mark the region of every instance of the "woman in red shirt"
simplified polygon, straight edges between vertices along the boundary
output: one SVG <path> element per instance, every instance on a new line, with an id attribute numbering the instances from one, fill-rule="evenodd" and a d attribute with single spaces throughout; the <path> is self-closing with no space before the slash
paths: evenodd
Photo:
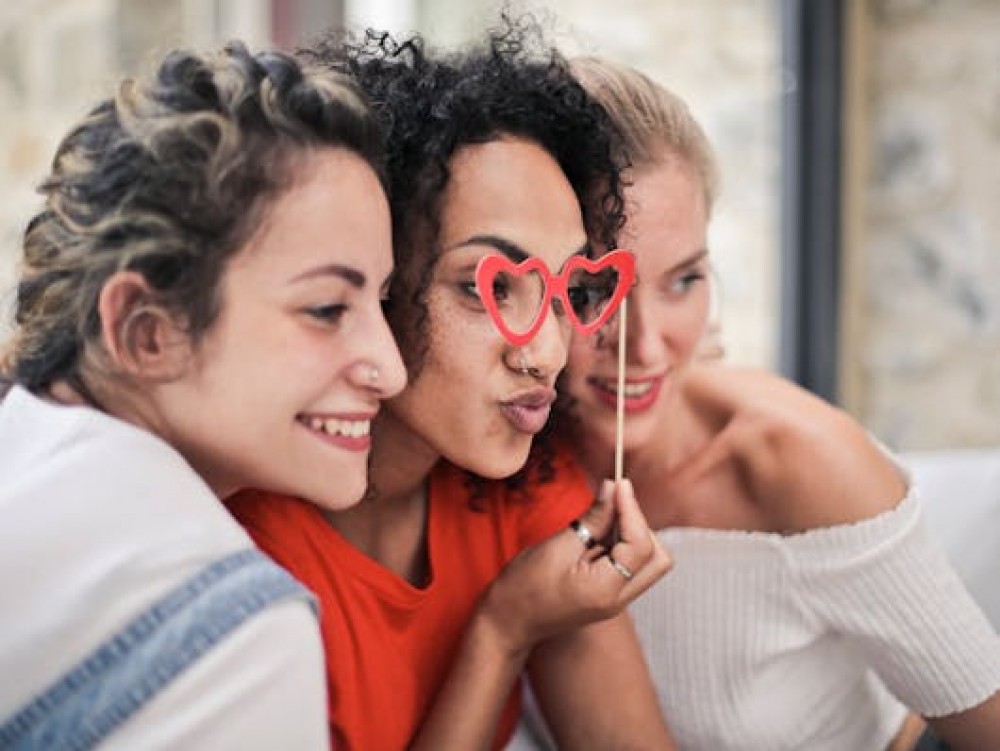
<path id="1" fill-rule="evenodd" d="M 551 310 L 534 339 L 518 347 L 499 335 L 476 288 L 475 269 L 483 256 L 500 253 L 515 262 L 536 257 L 555 274 L 575 255 L 588 254 L 587 223 L 610 242 L 620 221 L 620 185 L 605 114 L 584 93 L 556 53 L 536 47 L 531 26 L 509 25 L 484 48 L 449 57 L 429 55 L 418 38 L 399 44 L 373 33 L 355 47 L 334 39 L 313 49 L 312 57 L 357 79 L 387 130 L 388 164 L 397 266 L 386 311 L 408 368 L 409 385 L 374 421 L 369 496 L 354 511 L 333 511 L 275 495 L 246 494 L 230 505 L 260 545 L 316 592 L 322 604 L 332 733 L 339 748 L 501 748 L 509 738 L 519 710 L 518 677 L 527 665 L 539 702 L 562 748 L 671 748 L 625 606 L 668 570 L 668 555 L 652 538 L 627 483 L 595 490 L 561 447 L 542 441 L 529 459 L 533 439 L 546 425 L 556 378 L 566 361 L 571 330 L 564 310 Z M 614 523 L 621 541 L 601 546 L 586 543 L 609 534 Z M 599 186 L 606 200 L 585 202 Z M 582 515 L 583 527 L 567 526 Z"/>

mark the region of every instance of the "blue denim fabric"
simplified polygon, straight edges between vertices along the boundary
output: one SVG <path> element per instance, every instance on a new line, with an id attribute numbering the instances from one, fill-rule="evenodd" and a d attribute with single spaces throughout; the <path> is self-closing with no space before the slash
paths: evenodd
<path id="1" fill-rule="evenodd" d="M 316 606 L 311 594 L 285 571 L 256 549 L 247 549 L 218 560 L 159 600 L 0 725 L 0 749 L 14 751 L 53 749 L 75 751 L 93 748 L 117 729 L 157 693 L 242 623 L 275 602 L 291 599 L 309 600 L 315 610 Z"/>

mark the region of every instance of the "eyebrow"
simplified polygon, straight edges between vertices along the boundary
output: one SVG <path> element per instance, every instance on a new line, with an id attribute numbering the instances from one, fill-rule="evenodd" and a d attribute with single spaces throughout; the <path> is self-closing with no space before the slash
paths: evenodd
<path id="1" fill-rule="evenodd" d="M 687 258 L 679 262 L 669 269 L 666 273 L 671 274 L 685 267 L 693 265 L 707 257 L 710 252 L 707 248 L 700 249 Z"/>
<path id="2" fill-rule="evenodd" d="M 530 254 L 516 244 L 504 238 L 493 235 L 475 235 L 445 248 L 443 252 L 447 252 L 470 246 L 483 245 L 490 247 L 498 251 L 513 261 L 519 263 L 529 258 Z M 589 255 L 591 247 L 588 240 L 570 255 L 574 256 Z"/>
<path id="3" fill-rule="evenodd" d="M 308 270 L 296 276 L 290 280 L 290 284 L 305 280 L 325 276 L 335 276 L 343 279 L 357 289 L 362 289 L 366 286 L 367 280 L 366 276 L 355 268 L 338 264 L 328 264 Z"/>

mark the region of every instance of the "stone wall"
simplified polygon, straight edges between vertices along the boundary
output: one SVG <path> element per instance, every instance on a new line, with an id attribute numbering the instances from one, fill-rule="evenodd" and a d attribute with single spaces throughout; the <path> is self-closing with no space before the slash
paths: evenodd
<path id="1" fill-rule="evenodd" d="M 775 262 L 777 255 L 777 73 L 776 0 L 705 0 L 700 3 L 623 0 L 610 16 L 606 4 L 597 0 L 553 0 L 539 13 L 547 19 L 554 37 L 569 51 L 599 52 L 635 64 L 688 98 L 718 147 L 726 175 L 724 191 L 712 229 L 712 242 L 721 280 L 723 326 L 731 359 L 768 366 L 774 360 Z M 213 14 L 203 8 L 253 3 L 261 0 L 32 0 L 23 11 L 0 10 L 0 36 L 18 43 L 3 46 L 7 56 L 0 58 L 0 102 L 19 115 L 0 124 L 0 157 L 9 163 L 0 178 L 0 226 L 0 289 L 10 289 L 19 233 L 37 199 L 32 192 L 58 139 L 74 119 L 123 72 L 131 71 L 176 43 L 211 42 Z M 411 18 L 438 44 L 461 43 L 470 30 L 480 28 L 485 19 L 498 18 L 491 0 L 423 0 L 407 13 L 390 14 L 389 3 L 347 2 L 348 18 L 364 24 L 367 13 L 378 11 L 381 23 L 390 15 Z"/>
<path id="2" fill-rule="evenodd" d="M 854 147 L 865 152 L 861 229 L 846 251 L 852 269 L 844 300 L 857 325 L 845 342 L 843 371 L 851 385 L 845 405 L 888 444 L 905 449 L 1000 445 L 1000 3 L 995 0 L 864 0 L 863 137 Z M 778 0 L 615 0 L 553 0 L 520 5 L 541 7 L 566 51 L 596 52 L 634 64 L 686 97 L 716 144 L 724 172 L 724 191 L 710 235 L 723 293 L 723 326 L 731 360 L 770 367 L 774 363 L 777 309 L 779 100 L 781 82 L 777 24 Z M 0 335 L 8 319 L 18 235 L 38 200 L 31 188 L 41 178 L 58 138 L 112 82 L 176 43 L 203 45 L 236 35 L 260 44 L 267 34 L 269 0 L 22 0 L 0 4 L 0 105 L 8 115 L 0 121 Z M 442 45 L 459 41 L 499 4 L 490 0 L 412 0 L 409 17 Z M 364 2 L 353 0 L 351 18 L 363 21 Z M 303 8 L 319 8 L 326 0 L 309 0 Z"/>
<path id="3" fill-rule="evenodd" d="M 870 428 L 892 446 L 909 449 L 1000 445 L 1000 4 L 994 0 L 881 0 L 868 4 L 867 25 L 868 171 L 862 243 L 847 251 L 858 255 L 861 272 L 847 300 L 862 312 L 859 333 L 844 354 L 859 386 L 853 409 Z"/>
<path id="4" fill-rule="evenodd" d="M 7 114 L 0 121 L 0 337 L 9 329 L 12 288 L 22 228 L 41 202 L 33 189 L 43 177 L 60 137 L 101 97 L 109 96 L 119 78 L 147 67 L 169 49 L 181 45 L 202 48 L 230 38 L 241 38 L 256 46 L 266 40 L 269 5 L 264 0 L 13 0 L 0 4 L 0 110 Z"/>

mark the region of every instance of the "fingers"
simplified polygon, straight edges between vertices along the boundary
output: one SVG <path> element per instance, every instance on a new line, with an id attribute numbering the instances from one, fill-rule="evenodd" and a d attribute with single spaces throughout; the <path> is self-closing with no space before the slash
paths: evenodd
<path id="1" fill-rule="evenodd" d="M 614 484 L 609 480 L 604 480 L 601 485 L 597 497 L 588 510 L 577 520 L 588 529 L 592 537 L 601 543 L 612 528 L 616 513 L 614 497 L 615 491 Z"/>
<path id="2" fill-rule="evenodd" d="M 619 598 L 622 605 L 632 601 L 668 572 L 672 564 L 670 556 L 650 529 L 635 497 L 631 482 L 626 479 L 616 484 L 614 495 L 619 540 L 614 544 L 604 562 L 609 574 L 613 574 L 618 578 Z"/>
<path id="3" fill-rule="evenodd" d="M 619 533 L 619 542 L 638 543 L 644 543 L 651 534 L 651 531 L 635 497 L 633 487 L 630 480 L 624 479 L 613 486 L 615 491 L 613 495 Z"/>
<path id="4" fill-rule="evenodd" d="M 625 479 L 616 485 L 608 480 L 603 483 L 599 497 L 587 512 L 572 524 L 564 538 L 573 545 L 579 562 L 590 570 L 588 575 L 595 605 L 608 614 L 615 614 L 646 590 L 669 570 L 671 563 L 669 555 L 649 528 L 629 481 Z M 611 529 L 617 532 L 617 538 L 609 539 Z"/>
<path id="5" fill-rule="evenodd" d="M 627 581 L 631 581 L 634 577 L 634 572 L 622 563 L 609 554 L 607 559 L 614 569 Z"/>

